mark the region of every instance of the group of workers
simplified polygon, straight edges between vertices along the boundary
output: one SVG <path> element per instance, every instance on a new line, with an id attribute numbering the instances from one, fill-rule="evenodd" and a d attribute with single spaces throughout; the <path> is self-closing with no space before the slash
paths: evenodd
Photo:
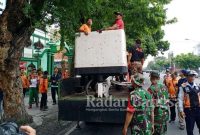
<path id="1" fill-rule="evenodd" d="M 47 102 L 47 94 L 49 86 L 50 83 L 51 87 L 51 92 L 53 104 L 54 106 L 57 102 L 56 101 L 56 94 L 58 94 L 58 86 L 61 79 L 65 79 L 69 77 L 69 73 L 66 70 L 60 73 L 57 67 L 54 68 L 54 72 L 49 78 L 49 75 L 47 71 L 44 71 L 44 72 L 40 69 L 36 70 L 34 67 L 29 75 L 27 75 L 22 67 L 21 72 L 21 77 L 23 89 L 23 94 L 25 98 L 27 92 L 29 92 L 29 107 L 27 108 L 31 109 L 32 108 L 32 104 L 36 103 L 36 107 L 39 107 L 39 93 L 41 93 L 40 108 L 41 111 L 44 111 L 48 109 Z"/>

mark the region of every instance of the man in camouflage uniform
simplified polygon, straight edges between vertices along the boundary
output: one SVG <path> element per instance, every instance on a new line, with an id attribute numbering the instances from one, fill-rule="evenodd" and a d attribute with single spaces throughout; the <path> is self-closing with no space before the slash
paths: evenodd
<path id="1" fill-rule="evenodd" d="M 148 90 L 151 95 L 152 95 L 154 106 L 154 124 L 154 134 L 152 135 L 165 135 L 167 131 L 167 122 L 169 117 L 168 108 L 168 94 L 167 90 L 163 84 L 159 82 L 159 80 L 160 78 L 158 73 L 156 72 L 152 72 L 150 75 L 150 80 L 152 84 L 151 85 Z"/>
<path id="2" fill-rule="evenodd" d="M 141 74 L 138 74 L 133 77 L 132 78 L 133 91 L 131 92 L 130 93 L 128 105 L 127 110 L 126 118 L 123 130 L 123 135 L 127 135 L 127 130 L 129 126 L 130 125 L 131 125 L 132 133 L 132 135 L 152 135 L 152 123 L 151 125 L 152 115 L 153 109 L 152 98 L 148 91 L 144 89 L 143 90 L 142 84 L 143 86 L 144 79 Z"/>

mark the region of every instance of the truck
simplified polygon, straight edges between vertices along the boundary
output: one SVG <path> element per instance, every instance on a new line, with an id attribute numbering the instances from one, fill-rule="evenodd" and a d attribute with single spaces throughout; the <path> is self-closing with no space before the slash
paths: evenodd
<path id="1" fill-rule="evenodd" d="M 117 78 L 122 77 L 126 75 L 128 71 L 127 62 L 126 39 L 124 30 L 117 30 L 103 31 L 102 33 L 94 32 L 89 33 L 89 35 L 84 35 L 83 33 L 77 34 L 75 39 L 74 64 L 74 77 L 71 77 L 62 81 L 60 85 L 60 94 L 58 104 L 59 111 L 58 112 L 58 116 L 59 120 L 74 121 L 96 122 L 113 123 L 122 123 L 124 122 L 129 92 L 128 87 L 125 87 L 131 85 L 126 82 L 122 83 L 117 80 Z M 121 85 L 123 89 L 115 89 L 114 85 Z"/>

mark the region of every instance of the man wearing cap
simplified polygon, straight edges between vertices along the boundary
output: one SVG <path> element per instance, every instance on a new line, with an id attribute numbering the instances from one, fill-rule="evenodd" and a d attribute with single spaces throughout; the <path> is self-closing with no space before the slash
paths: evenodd
<path id="1" fill-rule="evenodd" d="M 134 46 L 129 50 L 128 62 L 131 67 L 132 73 L 133 74 L 138 73 L 142 73 L 142 69 L 144 62 L 145 55 L 144 54 L 143 50 L 141 46 L 141 40 L 139 39 L 138 38 L 135 42 Z"/>
<path id="2" fill-rule="evenodd" d="M 179 94 L 179 90 L 182 85 L 182 84 L 187 82 L 187 77 L 186 79 L 187 74 L 187 70 L 182 70 L 179 72 L 179 76 L 181 77 L 178 82 L 178 89 L 177 96 Z M 181 118 L 179 114 L 178 117 L 179 115 L 179 129 L 184 130 L 185 128 L 184 119 Z M 179 107 L 178 109 L 178 115 L 180 112 Z"/>
<path id="3" fill-rule="evenodd" d="M 178 100 L 179 102 L 180 117 L 183 119 L 185 118 L 186 125 L 187 135 L 194 135 L 193 133 L 195 122 L 199 130 L 199 134 L 200 132 L 200 89 L 198 85 L 194 82 L 196 74 L 195 72 L 191 71 L 189 71 L 187 75 L 187 82 L 182 84 L 182 85 L 179 90 Z"/>
<path id="4" fill-rule="evenodd" d="M 113 30 L 124 29 L 123 15 L 121 12 L 114 12 L 115 18 L 116 16 L 114 24 L 110 27 L 103 29 L 104 30 Z"/>
<path id="5" fill-rule="evenodd" d="M 122 130 L 123 135 L 127 135 L 127 131 L 130 124 L 132 124 L 131 131 L 132 131 L 132 135 L 139 135 L 137 134 L 144 135 L 152 135 L 153 128 L 151 122 L 152 124 L 153 118 L 153 107 L 152 98 L 148 91 L 147 91 L 142 87 L 143 85 L 144 79 L 141 74 L 138 74 L 133 77 L 132 78 L 132 82 L 133 90 L 130 94 L 129 99 L 127 110 L 126 118 L 124 126 L 123 131 Z"/>
<path id="6" fill-rule="evenodd" d="M 152 123 L 154 126 L 154 134 L 152 135 L 162 135 L 166 134 L 167 130 L 167 123 L 169 115 L 168 108 L 168 98 L 169 98 L 167 89 L 166 88 L 163 84 L 159 82 L 160 78 L 160 77 L 159 73 L 155 72 L 151 72 L 150 77 L 151 85 L 148 89 L 149 93 L 152 95 L 154 106 L 154 114 L 153 123 Z"/>

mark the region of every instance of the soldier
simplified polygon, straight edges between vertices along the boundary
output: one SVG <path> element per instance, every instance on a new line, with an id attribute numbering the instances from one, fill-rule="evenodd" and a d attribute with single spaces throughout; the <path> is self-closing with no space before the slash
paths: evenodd
<path id="1" fill-rule="evenodd" d="M 168 92 L 164 85 L 163 84 L 159 82 L 160 77 L 158 73 L 156 72 L 152 72 L 150 75 L 150 80 L 152 84 L 151 85 L 148 90 L 151 95 L 152 95 L 154 106 L 155 107 L 154 110 L 154 134 L 152 135 L 164 135 L 167 131 L 167 123 L 169 115 L 168 110 Z"/>
<path id="2" fill-rule="evenodd" d="M 152 98 L 148 91 L 144 89 L 143 90 L 142 84 L 143 86 L 144 79 L 141 74 L 136 74 L 132 79 L 133 90 L 130 94 L 127 110 L 126 118 L 123 130 L 123 135 L 127 135 L 127 130 L 129 125 L 132 124 L 132 135 L 152 135 L 152 128 L 153 128 L 151 123 L 153 119 L 153 109 Z"/>

